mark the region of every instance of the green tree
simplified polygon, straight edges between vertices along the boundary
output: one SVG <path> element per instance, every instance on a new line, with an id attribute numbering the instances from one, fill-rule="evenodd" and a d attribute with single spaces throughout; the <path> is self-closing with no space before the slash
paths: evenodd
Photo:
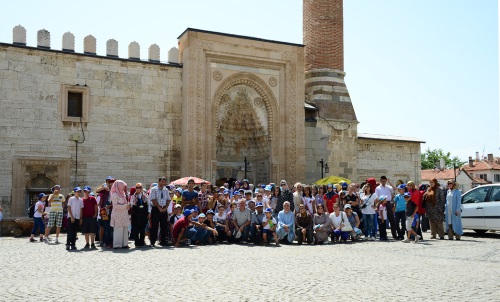
<path id="1" fill-rule="evenodd" d="M 444 159 L 445 168 L 453 168 L 453 166 L 460 167 L 467 162 L 466 161 L 462 161 L 456 156 L 452 158 L 450 152 L 445 153 L 442 149 L 437 149 L 431 150 L 428 148 L 425 152 L 421 154 L 421 169 L 430 169 L 439 168 L 441 158 Z"/>

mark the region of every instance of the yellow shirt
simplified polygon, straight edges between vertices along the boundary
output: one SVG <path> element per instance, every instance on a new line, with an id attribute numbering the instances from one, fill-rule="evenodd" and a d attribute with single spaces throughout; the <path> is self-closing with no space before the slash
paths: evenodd
<path id="1" fill-rule="evenodd" d="M 54 194 L 50 194 L 53 196 L 50 204 L 51 208 L 51 212 L 63 212 L 63 208 L 62 204 L 65 200 L 65 197 L 61 194 L 56 195 Z M 49 198 L 50 200 L 50 195 Z"/>

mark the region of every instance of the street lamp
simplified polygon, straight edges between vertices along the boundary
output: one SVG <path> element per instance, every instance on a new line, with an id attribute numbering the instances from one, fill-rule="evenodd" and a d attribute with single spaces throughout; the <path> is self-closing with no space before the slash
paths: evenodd
<path id="1" fill-rule="evenodd" d="M 324 173 L 328 174 L 329 172 L 329 168 L 327 163 L 322 159 L 319 162 L 319 163 L 321 166 L 321 179 L 324 178 Z"/>
<path id="2" fill-rule="evenodd" d="M 247 179 L 247 172 L 251 172 L 250 169 L 250 164 L 246 157 L 244 159 L 244 178 Z"/>

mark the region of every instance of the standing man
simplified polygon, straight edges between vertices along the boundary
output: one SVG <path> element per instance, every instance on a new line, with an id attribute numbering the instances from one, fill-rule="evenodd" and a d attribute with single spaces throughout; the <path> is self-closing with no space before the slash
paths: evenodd
<path id="1" fill-rule="evenodd" d="M 194 190 L 194 180 L 190 178 L 189 180 L 188 178 L 187 186 L 188 188 L 182 192 L 182 204 L 184 207 L 184 209 L 192 210 L 196 207 L 200 208 L 201 206 L 198 199 L 198 194 L 199 193 Z"/>
<path id="2" fill-rule="evenodd" d="M 201 182 L 201 188 L 198 194 L 199 207 L 201 212 L 206 214 L 206 213 L 208 209 L 208 200 L 207 185 L 205 181 Z"/>
<path id="3" fill-rule="evenodd" d="M 153 248 L 157 240 L 158 232 L 158 224 L 160 227 L 160 245 L 163 246 L 167 245 L 168 214 L 167 210 L 169 206 L 171 201 L 169 192 L 166 186 L 167 182 L 166 177 L 160 177 L 158 182 L 158 186 L 151 188 L 150 199 L 152 203 L 151 216 L 150 239 L 150 243 Z"/>
<path id="4" fill-rule="evenodd" d="M 387 218 L 390 224 L 392 236 L 394 240 L 398 240 L 399 236 L 397 231 L 397 227 L 395 219 L 394 209 L 394 205 L 392 201 L 394 194 L 394 190 L 389 180 L 386 176 L 380 176 L 380 185 L 376 187 L 375 192 L 376 196 L 386 196 L 386 204 Z M 380 226 L 383 227 L 383 225 Z"/>
<path id="5" fill-rule="evenodd" d="M 66 250 L 73 249 L 71 250 L 76 250 L 75 242 L 77 233 L 80 225 L 80 220 L 82 216 L 84 204 L 82 198 L 81 199 L 82 189 L 79 187 L 74 187 L 74 196 L 69 198 L 67 207 L 68 209 L 68 220 L 67 237 Z"/>
<path id="6" fill-rule="evenodd" d="M 49 197 L 48 201 L 51 208 L 49 215 L 49 219 L 45 233 L 45 242 L 48 243 L 48 237 L 47 237 L 50 233 L 51 228 L 55 225 L 56 227 L 56 238 L 55 243 L 59 243 L 58 238 L 60 233 L 60 229 L 62 225 L 63 215 L 63 203 L 65 199 L 64 195 L 60 194 L 60 185 L 56 185 L 51 189 L 52 193 Z"/>

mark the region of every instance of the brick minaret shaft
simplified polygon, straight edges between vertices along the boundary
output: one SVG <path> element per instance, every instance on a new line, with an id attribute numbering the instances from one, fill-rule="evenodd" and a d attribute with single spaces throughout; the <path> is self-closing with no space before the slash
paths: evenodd
<path id="1" fill-rule="evenodd" d="M 309 70 L 327 68 L 331 69 L 344 70 L 343 28 L 343 0 L 304 0 L 303 5 L 303 38 L 305 46 L 305 71 Z"/>
<path id="2" fill-rule="evenodd" d="M 343 0 L 303 0 L 303 30 L 305 49 L 305 98 L 307 102 L 318 108 L 314 128 L 321 128 L 321 139 L 328 139 L 326 148 L 321 156 L 327 159 L 331 175 L 337 175 L 351 179 L 355 179 L 357 174 L 357 118 L 344 79 L 343 14 Z M 305 159 L 313 164 L 319 159 L 315 157 Z"/>

